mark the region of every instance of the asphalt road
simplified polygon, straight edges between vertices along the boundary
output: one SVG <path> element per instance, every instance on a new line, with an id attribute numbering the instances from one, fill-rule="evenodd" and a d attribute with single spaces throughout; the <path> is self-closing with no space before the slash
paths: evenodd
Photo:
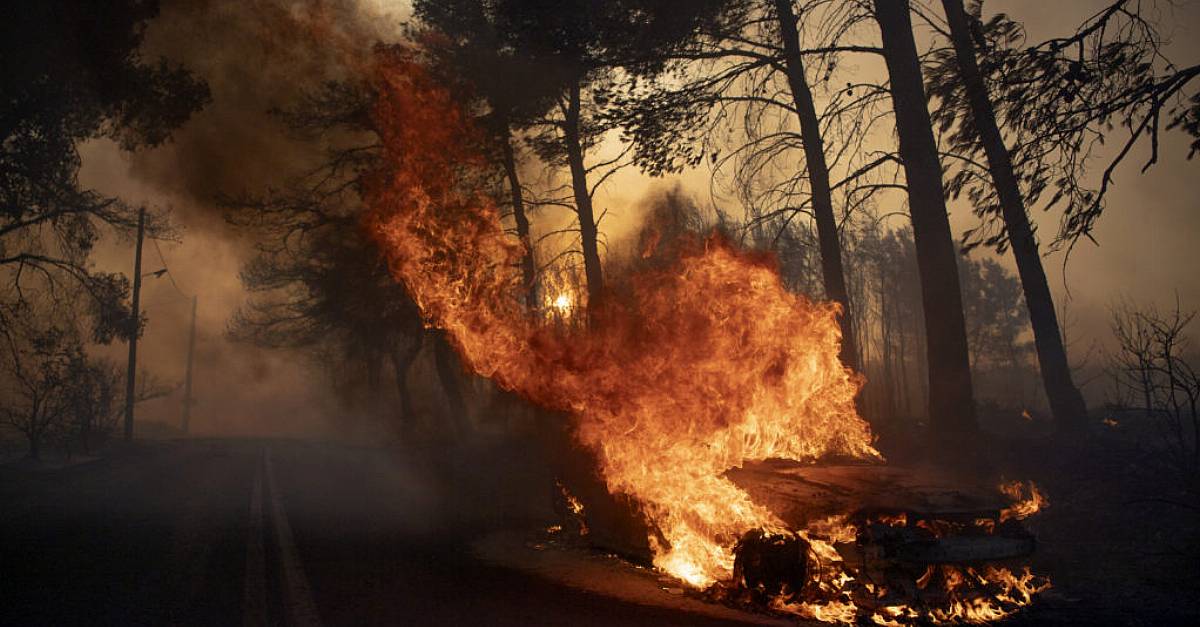
<path id="1" fill-rule="evenodd" d="M 601 597 L 480 561 L 468 550 L 470 540 L 483 530 L 530 523 L 546 513 L 539 491 L 547 479 L 522 451 L 502 448 L 412 452 L 293 441 L 194 440 L 141 445 L 101 460 L 53 472 L 0 471 L 0 625 L 717 625 L 718 620 Z"/>

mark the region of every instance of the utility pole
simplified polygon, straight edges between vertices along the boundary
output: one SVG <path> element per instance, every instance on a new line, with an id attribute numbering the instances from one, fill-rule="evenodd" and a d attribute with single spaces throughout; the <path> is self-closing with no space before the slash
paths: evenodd
<path id="1" fill-rule="evenodd" d="M 132 291 L 130 334 L 128 342 L 129 346 L 124 419 L 124 438 L 127 442 L 133 439 L 134 416 L 134 403 L 137 347 L 137 335 L 139 330 L 140 312 L 139 300 L 142 274 L 141 269 L 142 251 L 145 223 L 145 208 L 141 207 L 139 212 Z"/>
<path id="2" fill-rule="evenodd" d="M 192 381 L 196 327 L 197 296 L 193 296 L 192 301 L 192 309 L 190 333 L 189 337 L 186 368 L 186 375 L 182 408 L 181 429 L 184 435 L 188 435 L 190 418 L 190 409 L 193 402 L 192 393 Z"/>

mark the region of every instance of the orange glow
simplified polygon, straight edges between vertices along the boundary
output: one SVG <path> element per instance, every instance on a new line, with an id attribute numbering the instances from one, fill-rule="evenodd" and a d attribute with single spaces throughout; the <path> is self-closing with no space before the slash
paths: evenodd
<path id="1" fill-rule="evenodd" d="M 989 566 L 979 568 L 942 565 L 934 568 L 941 577 L 949 602 L 943 607 L 931 608 L 928 616 L 936 623 L 983 623 L 998 620 L 1007 616 L 1015 609 L 1031 602 L 1034 595 L 1050 588 L 1049 582 L 1032 574 L 1026 567 L 1019 577 L 1005 568 Z"/>
<path id="2" fill-rule="evenodd" d="M 467 367 L 543 407 L 569 414 L 575 438 L 595 453 L 608 490 L 632 497 L 657 532 L 649 537 L 656 567 L 699 589 L 732 577 L 735 542 L 749 530 L 784 532 L 783 523 L 723 475 L 748 461 L 778 458 L 807 461 L 829 454 L 879 460 L 870 430 L 853 405 L 862 380 L 838 361 L 840 334 L 835 304 L 815 303 L 784 289 L 771 256 L 743 251 L 717 235 L 682 242 L 675 259 L 609 278 L 607 295 L 597 307 L 581 301 L 582 289 L 545 288 L 541 312 L 528 310 L 519 299 L 521 244 L 504 230 L 498 209 L 487 193 L 480 137 L 450 96 L 401 49 L 379 52 L 375 116 L 384 151 L 384 167 L 368 181 L 366 197 L 372 212 L 368 226 L 386 253 L 394 276 L 406 285 L 430 325 L 446 330 Z M 776 597 L 774 608 L 827 621 L 853 622 L 859 610 L 843 590 L 854 581 L 833 544 L 854 541 L 856 528 L 840 517 L 816 522 L 801 531 L 819 565 L 815 586 L 826 601 L 802 603 Z M 912 609 L 897 606 L 876 612 L 877 622 L 912 619 Z M 982 616 L 986 611 L 974 607 L 947 609 L 948 615 Z M 1023 580 L 997 572 L 1008 587 L 1020 593 Z M 584 506 L 563 488 L 570 509 L 581 515 Z M 580 318 L 575 324 L 556 324 L 547 311 L 561 319 Z"/>
<path id="3" fill-rule="evenodd" d="M 1013 501 L 1012 505 L 1002 510 L 999 518 L 1000 522 L 1012 519 L 1020 520 L 1028 517 L 1049 505 L 1048 501 L 1033 481 L 1023 483 L 1019 481 L 1013 481 L 1000 484 L 999 489 Z"/>
<path id="4" fill-rule="evenodd" d="M 561 481 L 556 480 L 556 484 L 571 515 L 578 524 L 578 532 L 580 536 L 585 536 L 589 533 L 584 512 L 584 506 L 581 501 L 573 495 Z"/>
<path id="5" fill-rule="evenodd" d="M 743 252 L 718 237 L 693 241 L 671 266 L 638 272 L 627 278 L 629 288 L 589 314 L 591 325 L 549 326 L 523 311 L 516 299 L 518 242 L 504 231 L 495 204 L 471 183 L 470 170 L 483 164 L 470 139 L 477 136 L 448 94 L 401 54 L 391 53 L 380 58 L 377 114 L 388 168 L 373 180 L 368 196 L 374 211 L 374 231 L 388 253 L 393 273 L 408 287 L 431 325 L 446 329 L 469 367 L 540 405 L 572 414 L 576 438 L 597 452 L 608 489 L 633 496 L 667 542 L 655 547 L 655 565 L 697 587 L 731 576 L 735 541 L 749 529 L 779 527 L 774 516 L 721 474 L 746 461 L 773 457 L 810 460 L 827 453 L 876 458 L 867 424 L 856 414 L 853 400 L 861 382 L 838 362 L 839 331 L 835 305 L 813 303 L 784 289 L 770 257 Z"/>

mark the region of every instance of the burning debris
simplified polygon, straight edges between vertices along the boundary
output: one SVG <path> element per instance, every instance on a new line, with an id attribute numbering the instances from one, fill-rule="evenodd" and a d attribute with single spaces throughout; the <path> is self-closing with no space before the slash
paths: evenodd
<path id="1" fill-rule="evenodd" d="M 561 480 L 556 480 L 555 484 L 558 491 L 554 500 L 556 510 L 558 514 L 575 534 L 581 537 L 588 535 L 589 531 L 584 513 L 584 507 L 581 501 L 573 495 Z"/>
<path id="2" fill-rule="evenodd" d="M 1032 548 L 1031 539 L 1005 535 L 1037 506 L 1014 505 L 1008 512 L 961 521 L 896 508 L 869 518 L 850 516 L 863 508 L 846 502 L 823 512 L 822 501 L 798 498 L 793 475 L 747 484 L 745 472 L 729 471 L 770 459 L 809 463 L 832 455 L 861 462 L 881 462 L 868 427 L 853 406 L 861 380 L 838 361 L 840 333 L 834 304 L 813 303 L 785 289 L 769 257 L 742 251 L 718 236 L 681 242 L 672 262 L 632 272 L 619 287 L 607 287 L 603 302 L 587 304 L 585 324 L 551 324 L 518 301 L 520 245 L 504 231 L 497 208 L 470 172 L 484 164 L 475 132 L 450 95 L 401 52 L 385 50 L 378 59 L 376 118 L 384 144 L 386 167 L 373 177 L 367 197 L 374 210 L 371 227 L 387 253 L 394 275 L 407 286 L 430 324 L 446 330 L 467 366 L 544 408 L 570 415 L 572 437 L 595 457 L 600 480 L 611 495 L 629 499 L 648 532 L 644 536 L 652 565 L 696 589 L 708 589 L 715 598 L 748 600 L 773 609 L 829 621 L 851 622 L 865 613 L 893 622 L 922 616 L 940 620 L 979 620 L 999 616 L 1029 599 L 1037 585 L 1002 570 L 951 565 L 991 559 L 998 546 Z M 603 542 L 603 530 L 585 520 L 583 503 L 559 483 L 569 524 Z M 559 293 L 546 296 L 549 307 L 574 316 L 575 298 Z M 976 533 L 989 540 L 988 550 L 951 540 Z M 974 591 L 998 586 L 986 599 Z"/>

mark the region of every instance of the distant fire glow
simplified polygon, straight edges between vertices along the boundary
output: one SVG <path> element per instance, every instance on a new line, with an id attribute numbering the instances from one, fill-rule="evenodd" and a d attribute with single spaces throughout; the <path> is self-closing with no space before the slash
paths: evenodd
<path id="1" fill-rule="evenodd" d="M 565 315 L 569 314 L 572 307 L 572 297 L 568 294 L 564 293 L 558 295 L 552 302 L 553 308 L 558 311 L 561 315 Z"/>

